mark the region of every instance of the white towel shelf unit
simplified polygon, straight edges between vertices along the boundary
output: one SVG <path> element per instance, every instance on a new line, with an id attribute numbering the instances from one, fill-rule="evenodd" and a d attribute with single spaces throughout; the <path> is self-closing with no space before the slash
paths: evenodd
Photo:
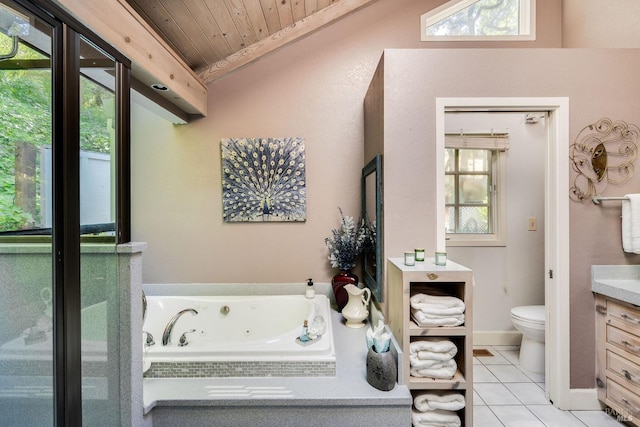
<path id="1" fill-rule="evenodd" d="M 401 258 L 388 258 L 388 323 L 403 351 L 402 365 L 400 383 L 408 386 L 414 396 L 421 391 L 430 390 L 457 390 L 465 396 L 465 408 L 458 412 L 463 426 L 473 427 L 473 393 L 472 294 L 472 271 L 468 268 L 448 260 L 445 266 L 436 266 L 433 259 L 426 258 L 424 262 L 416 262 L 416 266 L 406 266 Z M 450 379 L 438 379 L 422 377 L 414 377 L 410 375 L 409 344 L 424 337 L 447 337 L 459 348 L 455 359 L 458 366 L 454 377 Z M 465 302 L 465 322 L 462 326 L 452 327 L 420 327 L 411 319 L 410 304 L 410 297 L 418 293 L 424 293 L 432 295 L 446 295 L 458 297 Z"/>

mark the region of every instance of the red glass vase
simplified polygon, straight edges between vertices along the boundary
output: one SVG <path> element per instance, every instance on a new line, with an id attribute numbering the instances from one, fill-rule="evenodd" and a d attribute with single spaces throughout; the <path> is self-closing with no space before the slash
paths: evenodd
<path id="1" fill-rule="evenodd" d="M 348 301 L 348 294 L 344 287 L 345 285 L 350 284 L 358 285 L 358 276 L 354 274 L 347 270 L 342 270 L 332 278 L 332 287 L 338 309 L 340 313 Z"/>

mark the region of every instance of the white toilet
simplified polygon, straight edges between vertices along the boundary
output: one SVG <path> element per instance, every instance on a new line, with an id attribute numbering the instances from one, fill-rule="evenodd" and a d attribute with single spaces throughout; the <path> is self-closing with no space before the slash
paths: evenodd
<path id="1" fill-rule="evenodd" d="M 522 333 L 522 339 L 519 356 L 519 364 L 525 369 L 534 373 L 544 373 L 545 367 L 545 305 L 532 305 L 515 307 L 511 311 L 511 315 L 512 321 L 516 329 Z"/>

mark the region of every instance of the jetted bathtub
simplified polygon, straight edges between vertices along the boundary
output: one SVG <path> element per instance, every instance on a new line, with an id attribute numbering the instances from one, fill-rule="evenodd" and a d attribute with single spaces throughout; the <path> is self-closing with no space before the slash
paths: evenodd
<path id="1" fill-rule="evenodd" d="M 302 295 L 212 296 L 147 296 L 147 308 L 143 331 L 143 352 L 144 376 L 149 378 L 202 377 L 214 377 L 335 376 L 335 352 L 331 325 L 330 302 L 325 295 L 317 295 L 311 300 Z M 306 343 L 300 343 L 297 339 L 301 334 L 305 319 L 310 326 L 319 315 L 325 321 L 326 329 L 322 336 Z M 163 346 L 163 332 L 177 313 L 192 309 L 181 314 L 174 322 L 169 342 Z M 153 337 L 154 345 L 147 345 L 148 333 Z M 182 334 L 187 345 L 180 346 Z"/>

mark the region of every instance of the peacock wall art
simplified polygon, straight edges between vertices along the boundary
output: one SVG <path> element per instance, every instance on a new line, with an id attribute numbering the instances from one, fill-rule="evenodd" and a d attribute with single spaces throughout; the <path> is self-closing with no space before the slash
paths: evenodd
<path id="1" fill-rule="evenodd" d="M 306 221 L 305 140 L 299 137 L 287 137 L 285 138 L 226 138 L 221 140 L 223 211 L 224 222 Z"/>

